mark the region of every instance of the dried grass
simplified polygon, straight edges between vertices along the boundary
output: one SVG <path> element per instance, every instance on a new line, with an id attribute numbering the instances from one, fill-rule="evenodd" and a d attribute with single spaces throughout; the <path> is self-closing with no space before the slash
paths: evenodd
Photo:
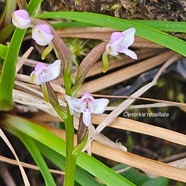
<path id="1" fill-rule="evenodd" d="M 159 45 L 137 38 L 133 46 L 134 47 L 144 47 L 144 49 L 137 50 L 139 58 L 139 60 L 133 64 L 133 61 L 128 58 L 124 57 L 111 60 L 110 68 L 112 71 L 97 77 L 96 75 L 100 75 L 102 72 L 102 68 L 101 61 L 97 63 L 88 74 L 88 77 L 92 77 L 90 81 L 86 81 L 78 93 L 79 96 L 85 91 L 96 93 L 96 92 L 112 86 L 160 65 L 164 65 L 160 70 L 151 83 L 149 83 L 133 94 L 126 100 L 116 107 L 108 108 L 108 110 L 112 109 L 111 114 L 99 115 L 93 115 L 93 123 L 98 126 L 95 130 L 94 127 L 90 127 L 89 134 L 94 140 L 91 145 L 91 152 L 98 155 L 112 160 L 117 162 L 124 163 L 142 170 L 148 173 L 152 173 L 158 175 L 168 177 L 168 178 L 181 181 L 186 182 L 186 172 L 185 167 L 177 168 L 175 164 L 173 165 L 168 164 L 142 157 L 129 152 L 125 152 L 125 148 L 120 144 L 114 143 L 100 133 L 106 127 L 116 128 L 122 131 L 130 131 L 159 138 L 177 144 L 185 146 L 186 144 L 186 136 L 180 133 L 159 127 L 154 126 L 150 124 L 140 122 L 129 119 L 118 117 L 118 115 L 124 111 L 127 107 L 131 105 L 134 100 L 138 99 L 142 99 L 140 96 L 151 87 L 155 85 L 158 78 L 167 66 L 177 60 L 180 56 L 171 51 L 163 49 Z M 17 74 L 13 96 L 15 103 L 27 106 L 33 106 L 38 109 L 38 112 L 33 113 L 33 119 L 39 122 L 45 122 L 58 121 L 60 120 L 51 106 L 45 102 L 38 87 L 32 84 L 29 77 L 23 74 Z M 114 30 L 99 28 L 86 28 L 73 30 L 69 29 L 65 29 L 57 32 L 63 36 L 86 38 L 93 38 L 105 40 L 108 40 L 110 33 Z M 63 106 L 67 105 L 64 101 L 64 90 L 61 86 L 63 81 L 57 80 L 52 83 L 52 85 L 59 97 L 60 103 Z M 173 106 L 185 109 L 186 105 L 185 103 L 170 102 L 163 100 L 147 99 L 162 106 Z M 64 138 L 65 134 L 65 131 L 50 127 L 46 125 L 42 125 L 57 135 Z M 24 58 L 24 65 L 33 66 L 36 62 L 32 60 Z M 18 62 L 19 68 L 23 65 L 22 60 L 20 64 Z M 73 72 L 72 77 L 76 76 L 76 72 Z M 104 97 L 113 97 L 109 95 L 104 95 Z M 97 97 L 102 96 L 103 95 L 96 94 Z M 186 161 L 185 159 L 181 161 L 182 163 Z M 77 129 L 77 121 L 75 126 Z"/>

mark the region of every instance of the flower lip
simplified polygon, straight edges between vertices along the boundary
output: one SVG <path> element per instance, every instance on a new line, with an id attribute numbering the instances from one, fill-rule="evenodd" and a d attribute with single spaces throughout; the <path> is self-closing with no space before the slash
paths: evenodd
<path id="1" fill-rule="evenodd" d="M 50 44 L 50 43 L 52 40 L 54 36 L 51 33 L 50 26 L 47 24 L 39 24 L 35 26 L 34 25 L 32 32 L 32 37 L 38 45 L 45 46 L 49 44 Z"/>
<path id="2" fill-rule="evenodd" d="M 17 10 L 12 13 L 12 21 L 13 25 L 17 27 L 17 28 L 24 29 L 28 28 L 30 26 L 31 20 L 29 15 L 27 11 L 23 9 L 19 9 L 21 10 Z"/>

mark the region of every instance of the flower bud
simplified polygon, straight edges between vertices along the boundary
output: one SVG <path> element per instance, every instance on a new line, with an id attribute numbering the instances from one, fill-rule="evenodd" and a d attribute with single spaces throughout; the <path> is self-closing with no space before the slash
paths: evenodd
<path id="1" fill-rule="evenodd" d="M 32 37 L 38 45 L 45 46 L 49 44 L 50 44 L 51 40 L 52 42 L 53 36 L 51 33 L 50 26 L 47 24 L 39 24 L 35 26 L 34 25 L 32 32 Z"/>
<path id="2" fill-rule="evenodd" d="M 12 22 L 14 26 L 21 29 L 25 29 L 29 27 L 31 22 L 30 16 L 29 15 L 27 11 L 23 9 L 19 9 L 21 10 L 17 10 L 12 13 Z"/>

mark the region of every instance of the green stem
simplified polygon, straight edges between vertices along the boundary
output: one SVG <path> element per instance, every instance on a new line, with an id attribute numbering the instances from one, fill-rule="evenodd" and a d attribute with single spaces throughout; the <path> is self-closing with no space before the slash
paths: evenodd
<path id="1" fill-rule="evenodd" d="M 69 108 L 67 108 L 67 113 L 68 119 L 66 123 L 65 121 L 66 135 L 66 160 L 65 171 L 65 175 L 64 186 L 72 186 L 74 185 L 74 181 L 76 165 L 76 156 L 73 155 L 74 145 L 74 133 L 73 118 L 70 114 Z"/>
<path id="2" fill-rule="evenodd" d="M 70 96 L 71 96 L 71 88 L 72 84 L 71 80 L 71 76 L 69 74 L 72 72 L 69 70 L 70 71 L 64 70 L 63 74 L 64 78 L 64 82 L 66 83 L 64 83 L 66 94 Z"/>
<path id="3" fill-rule="evenodd" d="M 65 122 L 66 138 L 66 156 L 65 173 L 64 186 L 73 186 L 74 184 L 75 173 L 76 167 L 76 161 L 77 157 L 73 154 L 74 148 L 74 130 L 73 117 L 70 113 L 69 107 L 67 105 L 67 120 L 63 121 Z M 64 82 L 66 94 L 71 96 L 71 88 L 72 84 L 71 79 L 71 64 L 68 65 L 69 68 L 63 71 Z"/>

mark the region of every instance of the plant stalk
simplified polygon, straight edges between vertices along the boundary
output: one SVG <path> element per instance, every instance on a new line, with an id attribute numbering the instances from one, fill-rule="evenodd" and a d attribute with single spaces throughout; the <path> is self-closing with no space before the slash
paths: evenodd
<path id="1" fill-rule="evenodd" d="M 74 145 L 74 133 L 73 118 L 70 114 L 69 108 L 67 108 L 67 115 L 68 119 L 65 123 L 66 133 L 66 160 L 65 171 L 65 175 L 64 186 L 72 186 L 74 185 L 74 181 L 76 165 L 76 156 L 73 155 Z"/>

